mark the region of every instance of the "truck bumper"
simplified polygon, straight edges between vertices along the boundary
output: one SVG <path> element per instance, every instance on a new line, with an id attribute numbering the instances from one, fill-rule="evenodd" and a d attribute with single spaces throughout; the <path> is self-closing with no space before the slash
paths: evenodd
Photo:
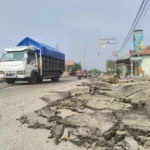
<path id="1" fill-rule="evenodd" d="M 6 79 L 7 78 L 20 79 L 28 78 L 30 76 L 26 75 L 17 75 L 7 76 L 4 74 L 2 75 L 0 75 L 0 78 Z"/>

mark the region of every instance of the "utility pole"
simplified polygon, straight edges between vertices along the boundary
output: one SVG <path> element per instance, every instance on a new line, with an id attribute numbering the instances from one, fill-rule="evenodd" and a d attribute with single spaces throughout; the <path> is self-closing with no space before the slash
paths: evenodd
<path id="1" fill-rule="evenodd" d="M 84 45 L 84 48 L 80 50 L 80 61 L 82 68 L 84 68 L 85 70 L 86 64 L 86 47 Z M 82 53 L 82 51 L 83 51 L 83 52 Z M 82 67 L 82 65 L 83 65 L 83 66 Z"/>
<path id="2" fill-rule="evenodd" d="M 82 50 L 80 50 L 80 63 L 82 67 Z"/>
<path id="3" fill-rule="evenodd" d="M 117 61 L 118 59 L 118 51 L 116 51 L 116 38 L 110 38 L 106 39 L 102 38 L 100 41 L 100 44 L 103 49 L 104 47 L 105 49 L 106 45 L 113 44 L 114 46 L 114 52 L 113 50 L 112 55 L 117 57 Z"/>
<path id="4" fill-rule="evenodd" d="M 86 52 L 85 49 L 86 47 L 84 45 L 84 66 L 83 66 L 85 70 L 86 64 L 86 58 L 85 60 L 86 56 Z"/>

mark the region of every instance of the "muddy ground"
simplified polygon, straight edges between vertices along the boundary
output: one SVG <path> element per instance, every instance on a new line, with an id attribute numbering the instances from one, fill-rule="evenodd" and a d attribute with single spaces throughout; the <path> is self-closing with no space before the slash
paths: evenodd
<path id="1" fill-rule="evenodd" d="M 37 129 L 41 129 L 49 131 L 49 136 L 46 138 L 52 139 L 57 146 L 61 141 L 70 142 L 79 147 L 83 147 L 87 149 L 114 150 L 150 150 L 150 83 L 146 81 L 141 81 L 132 83 L 116 84 L 110 84 L 105 82 L 99 81 L 88 81 L 78 85 L 74 88 L 70 90 L 57 91 L 50 91 L 44 96 L 40 98 L 48 104 L 44 107 L 31 113 L 26 114 L 22 116 L 18 119 L 22 124 L 27 124 L 28 128 Z"/>

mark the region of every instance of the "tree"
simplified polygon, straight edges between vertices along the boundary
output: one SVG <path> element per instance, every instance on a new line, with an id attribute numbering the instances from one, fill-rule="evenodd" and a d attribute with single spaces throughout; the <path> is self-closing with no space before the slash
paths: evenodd
<path id="1" fill-rule="evenodd" d="M 115 73 L 116 65 L 115 61 L 113 60 L 107 60 L 106 63 L 106 68 L 108 73 Z"/>
<path id="2" fill-rule="evenodd" d="M 82 68 L 80 63 L 74 63 L 74 65 L 72 66 L 68 66 L 68 71 L 69 69 L 72 75 L 76 73 L 76 71 L 81 69 Z"/>
<path id="3" fill-rule="evenodd" d="M 120 66 L 117 65 L 116 68 L 116 72 L 119 76 L 122 72 L 122 71 L 120 67 Z"/>
<path id="4" fill-rule="evenodd" d="M 100 74 L 101 72 L 101 71 L 95 68 L 90 70 L 89 71 L 93 74 Z"/>

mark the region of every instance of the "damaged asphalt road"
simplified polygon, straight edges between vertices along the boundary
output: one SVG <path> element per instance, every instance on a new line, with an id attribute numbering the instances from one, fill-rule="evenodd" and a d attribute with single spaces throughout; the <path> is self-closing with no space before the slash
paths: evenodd
<path id="1" fill-rule="evenodd" d="M 79 147 L 84 147 L 87 149 L 92 149 L 115 150 L 149 150 L 150 148 L 150 90 L 148 82 L 139 83 L 135 83 L 121 84 L 115 85 L 100 81 L 91 81 L 81 84 L 74 88 L 68 91 L 52 91 L 40 98 L 48 104 L 46 106 L 32 113 L 29 113 L 22 116 L 19 119 L 22 124 L 28 124 L 28 128 L 39 129 L 46 129 L 49 133 L 48 138 L 53 139 L 55 144 L 57 145 L 64 140 L 70 142 Z"/>

